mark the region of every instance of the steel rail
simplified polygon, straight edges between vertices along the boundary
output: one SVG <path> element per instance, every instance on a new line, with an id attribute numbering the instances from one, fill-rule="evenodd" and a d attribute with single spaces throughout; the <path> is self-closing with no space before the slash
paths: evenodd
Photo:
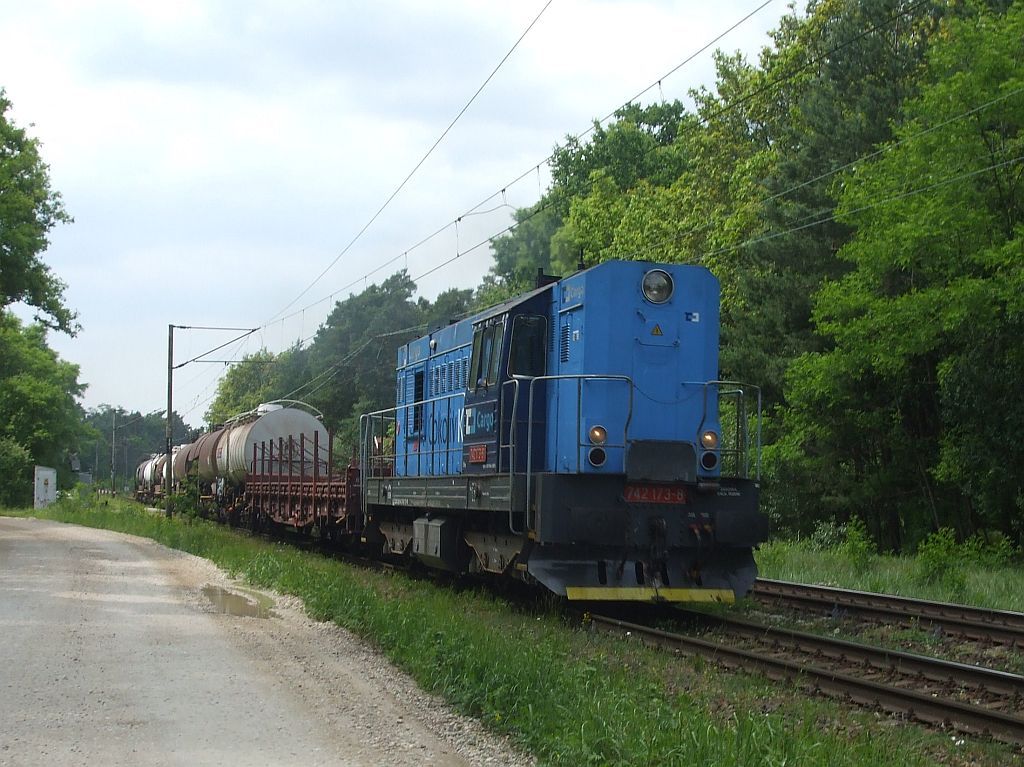
<path id="1" fill-rule="evenodd" d="M 651 643 L 689 655 L 699 656 L 731 667 L 758 671 L 775 680 L 805 681 L 812 690 L 868 706 L 875 706 L 932 725 L 954 728 L 971 734 L 989 736 L 1008 743 L 1024 745 L 1024 719 L 999 711 L 859 678 L 794 661 L 775 658 L 759 653 L 665 631 L 605 616 L 591 615 L 591 622 L 603 630 L 630 632 Z"/>
<path id="2" fill-rule="evenodd" d="M 857 664 L 866 671 L 889 671 L 942 684 L 971 685 L 986 693 L 993 693 L 1010 698 L 1018 704 L 1024 701 L 1024 676 L 1018 674 L 952 661 L 788 629 L 772 627 L 726 616 L 716 616 L 693 612 L 702 622 L 715 624 L 727 630 L 731 635 L 747 637 L 756 641 L 780 646 L 787 645 L 799 651 L 830 659 L 838 663 Z"/>
<path id="3" fill-rule="evenodd" d="M 891 621 L 895 618 L 905 624 L 913 619 L 946 629 L 952 633 L 974 639 L 987 640 L 1013 646 L 1024 646 L 1024 613 L 984 608 L 838 588 L 765 579 L 758 579 L 751 593 L 755 598 L 791 602 L 813 607 L 820 606 L 851 610 L 874 618 Z"/>

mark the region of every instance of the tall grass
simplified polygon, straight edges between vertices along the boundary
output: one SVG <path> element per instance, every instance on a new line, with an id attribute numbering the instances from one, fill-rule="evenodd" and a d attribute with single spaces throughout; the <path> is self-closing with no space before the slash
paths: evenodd
<path id="1" fill-rule="evenodd" d="M 915 556 L 879 555 L 856 525 L 852 536 L 849 530 L 837 529 L 832 533 L 795 541 L 776 541 L 765 545 L 755 554 L 761 576 L 768 578 L 831 585 L 874 592 L 896 594 L 932 600 L 963 603 L 996 609 L 1024 611 L 1024 570 L 1021 566 L 1021 555 L 1000 536 L 986 542 L 977 537 L 958 544 L 950 530 L 941 530 L 924 541 Z"/>
<path id="2" fill-rule="evenodd" d="M 872 715 L 807 697 L 752 676 L 725 674 L 700 661 L 678 659 L 620 639 L 571 627 L 557 612 L 522 613 L 489 593 L 443 588 L 399 574 L 370 572 L 288 547 L 255 540 L 206 522 L 152 515 L 132 504 L 81 497 L 63 501 L 38 516 L 142 535 L 211 560 L 252 584 L 301 597 L 312 617 L 333 621 L 368 639 L 426 689 L 438 693 L 462 711 L 507 734 L 537 756 L 541 764 L 560 765 L 866 765 L 930 765 L 936 761 L 1004 764 L 1010 751 L 996 745 L 951 746 L 948 737 L 915 728 L 874 728 Z"/>

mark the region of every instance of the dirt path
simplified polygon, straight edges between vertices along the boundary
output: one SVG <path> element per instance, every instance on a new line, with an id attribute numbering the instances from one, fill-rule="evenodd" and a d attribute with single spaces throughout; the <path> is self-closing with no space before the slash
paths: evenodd
<path id="1" fill-rule="evenodd" d="M 296 600 L 275 597 L 272 618 L 240 617 L 217 613 L 203 587 L 252 595 L 206 561 L 131 536 L 37 520 L 0 518 L 0 765 L 444 765 L 519 765 L 531 763 L 507 744 L 424 693 L 359 640 L 333 625 L 307 620 Z"/>

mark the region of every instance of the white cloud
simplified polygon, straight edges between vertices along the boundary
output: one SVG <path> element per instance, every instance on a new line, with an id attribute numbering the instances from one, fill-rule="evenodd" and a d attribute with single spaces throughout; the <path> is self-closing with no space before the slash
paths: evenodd
<path id="1" fill-rule="evenodd" d="M 51 336 L 61 355 L 80 364 L 90 406 L 105 402 L 147 411 L 163 407 L 167 323 L 251 326 L 277 313 L 334 259 L 414 166 L 544 4 L 463 0 L 363 2 L 190 0 L 167 3 L 121 0 L 43 1 L 4 4 L 0 40 L 0 67 L 16 121 L 41 139 L 53 182 L 77 222 L 55 232 L 46 260 L 68 284 L 68 303 L 80 311 L 84 331 L 75 339 Z M 750 0 L 703 4 L 677 1 L 556 0 L 446 139 L 365 236 L 295 308 L 336 291 L 341 298 L 346 285 L 396 255 L 414 277 L 504 228 L 510 220 L 508 208 L 467 219 L 442 234 L 404 257 L 403 251 L 541 162 L 567 134 L 583 131 L 757 6 Z M 450 286 L 473 287 L 490 264 L 483 247 L 421 281 L 420 291 L 428 297 Z M 327 301 L 249 341 L 248 351 L 262 342 L 276 349 L 312 332 L 330 309 Z M 646 95 L 645 100 L 684 97 L 688 89 L 714 79 L 709 51 Z M 779 0 L 719 45 L 754 56 L 785 7 Z M 214 374 L 187 369 L 178 377 L 180 403 L 211 394 Z M 511 205 L 530 205 L 548 178 L 542 169 L 509 188 L 504 199 Z M 182 351 L 219 339 L 182 334 Z M 205 406 L 189 417 L 197 423 Z"/>

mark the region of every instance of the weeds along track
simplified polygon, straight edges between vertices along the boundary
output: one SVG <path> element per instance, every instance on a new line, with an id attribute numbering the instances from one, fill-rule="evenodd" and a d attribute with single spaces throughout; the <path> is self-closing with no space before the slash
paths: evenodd
<path id="1" fill-rule="evenodd" d="M 1024 676 L 806 634 L 732 619 L 701 614 L 699 618 L 723 632 L 721 640 L 697 638 L 601 615 L 590 615 L 593 625 L 602 630 L 633 635 L 643 642 L 689 656 L 698 656 L 731 668 L 760 672 L 773 679 L 787 681 L 807 691 L 894 713 L 928 724 L 992 738 L 1024 746 L 1024 719 L 1018 715 L 1024 703 Z"/>
<path id="2" fill-rule="evenodd" d="M 785 680 L 811 693 L 828 695 L 849 702 L 887 711 L 934 726 L 992 738 L 1024 747 L 1024 676 L 1015 674 L 785 629 L 775 628 L 729 617 L 677 610 L 672 613 L 698 619 L 703 626 L 715 629 L 721 639 L 697 638 L 607 616 L 591 614 L 592 625 L 606 631 L 631 634 L 647 643 L 686 655 L 702 657 L 731 668 L 757 671 L 775 680 Z M 378 570 L 397 570 L 394 565 L 341 550 L 330 542 L 312 541 L 277 532 L 269 538 L 311 550 L 355 566 Z M 660 611 L 658 621 L 667 615 Z"/>
<path id="3" fill-rule="evenodd" d="M 751 595 L 760 601 L 819 611 L 834 616 L 845 612 L 888 623 L 915 624 L 933 627 L 948 633 L 971 639 L 1015 647 L 1024 648 L 1024 613 L 990 609 L 829 587 L 763 579 L 758 579 Z"/>

